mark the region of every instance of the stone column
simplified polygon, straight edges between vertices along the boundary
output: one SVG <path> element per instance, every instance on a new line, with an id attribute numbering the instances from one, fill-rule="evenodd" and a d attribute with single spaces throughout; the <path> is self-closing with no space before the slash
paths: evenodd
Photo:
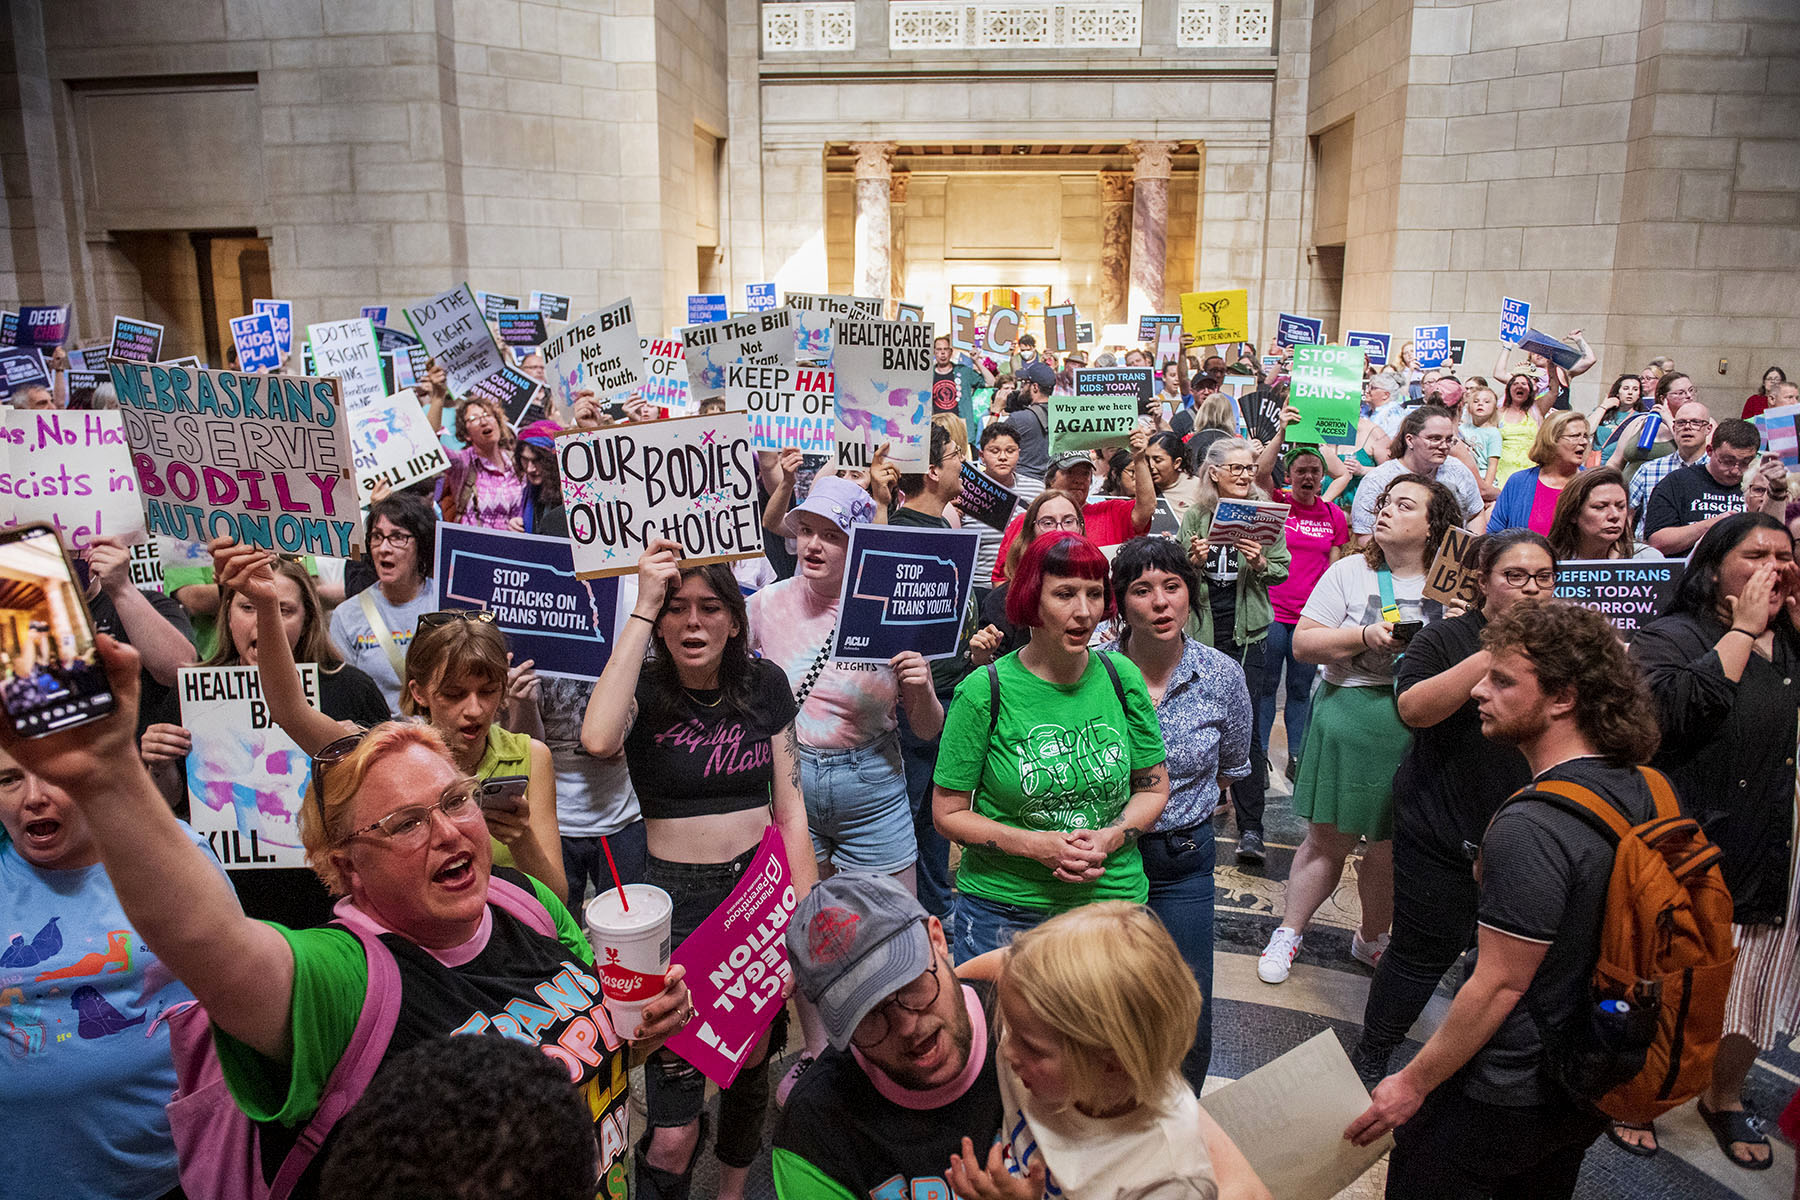
<path id="1" fill-rule="evenodd" d="M 892 173 L 889 192 L 891 229 L 890 248 L 891 254 L 890 280 L 893 299 L 898 300 L 906 299 L 906 216 L 907 189 L 911 173 L 903 170 Z"/>
<path id="2" fill-rule="evenodd" d="M 1179 143 L 1134 141 L 1127 145 L 1134 157 L 1130 268 L 1129 312 L 1132 317 L 1163 311 L 1168 193 L 1172 154 Z"/>
<path id="3" fill-rule="evenodd" d="M 891 160 L 897 146 L 889 142 L 862 142 L 850 144 L 855 155 L 855 190 L 854 295 L 889 299 L 891 288 L 891 221 L 890 204 Z"/>
<path id="4" fill-rule="evenodd" d="M 1102 216 L 1101 247 L 1101 299 L 1098 323 L 1104 325 L 1124 323 L 1127 319 L 1127 300 L 1130 269 L 1132 216 L 1132 179 L 1129 173 L 1104 171 L 1099 173 Z"/>

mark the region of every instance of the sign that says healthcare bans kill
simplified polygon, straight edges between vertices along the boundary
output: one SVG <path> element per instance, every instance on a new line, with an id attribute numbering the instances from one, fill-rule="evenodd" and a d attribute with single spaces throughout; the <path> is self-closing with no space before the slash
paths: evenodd
<path id="1" fill-rule="evenodd" d="M 709 324 L 687 326 L 681 332 L 691 392 L 697 402 L 724 395 L 727 382 L 727 368 L 735 362 L 792 367 L 795 363 L 795 347 L 792 309 L 784 307 L 767 312 L 735 317 Z"/>
<path id="2" fill-rule="evenodd" d="M 110 536 L 129 542 L 143 542 L 146 530 L 136 476 L 119 413 L 110 411 L 35 411 L 0 409 L 0 441 L 8 452 L 0 462 L 0 494 L 11 498 L 3 524 L 45 522 L 55 526 L 66 544 L 77 551 L 85 548 L 93 537 Z"/>
<path id="3" fill-rule="evenodd" d="M 843 295 L 795 293 L 784 293 L 784 303 L 795 311 L 795 352 L 798 361 L 832 366 L 834 352 L 831 323 L 832 319 L 870 318 L 879 319 L 885 311 L 885 304 L 881 299 Z"/>
<path id="4" fill-rule="evenodd" d="M 644 361 L 631 297 L 583 315 L 541 347 L 557 420 L 568 421 L 577 392 L 591 390 L 602 409 L 625 403 L 639 390 L 644 378 Z"/>
<path id="5" fill-rule="evenodd" d="M 914 650 L 930 661 L 958 654 L 963 621 L 973 582 L 974 564 L 981 537 L 979 530 L 943 530 L 861 523 L 851 527 L 839 621 L 833 636 L 833 661 L 887 664 L 896 654 Z"/>
<path id="6" fill-rule="evenodd" d="M 1139 410 L 1139 390 L 1135 384 L 1107 377 L 1122 375 L 1125 369 L 1102 368 L 1075 372 L 1075 394 L 1053 394 L 1048 402 L 1049 452 L 1053 455 L 1066 451 L 1125 445 L 1136 427 Z"/>
<path id="7" fill-rule="evenodd" d="M 1246 289 L 1225 289 L 1205 292 L 1184 293 L 1180 296 L 1181 320 L 1184 332 L 1190 335 L 1201 345 L 1249 341 L 1249 313 Z"/>
<path id="8" fill-rule="evenodd" d="M 569 540 L 456 524 L 441 524 L 437 531 L 436 583 L 443 608 L 478 610 L 492 614 L 516 663 L 532 660 L 539 675 L 596 681 L 604 668 L 613 642 L 619 585 L 615 579 L 584 581 L 576 578 Z"/>
<path id="9" fill-rule="evenodd" d="M 871 465 L 876 451 L 886 444 L 888 460 L 905 472 L 926 470 L 929 453 L 929 416 L 934 326 L 928 322 L 833 318 L 831 332 L 835 393 L 837 464 L 861 470 Z"/>
<path id="10" fill-rule="evenodd" d="M 403 310 L 414 332 L 446 373 L 449 389 L 460 397 L 476 383 L 500 370 L 506 363 L 505 355 L 494 339 L 481 309 L 466 283 L 427 300 L 406 306 Z"/>
<path id="11" fill-rule="evenodd" d="M 257 667 L 191 667 L 180 670 L 177 686 L 182 723 L 192 734 L 192 746 L 185 762 L 191 827 L 204 838 L 221 863 L 229 869 L 273 869 L 307 866 L 299 831 L 299 814 L 311 772 L 311 761 L 273 719 L 261 695 Z M 308 662 L 298 667 L 308 704 L 319 704 L 318 667 Z"/>
<path id="12" fill-rule="evenodd" d="M 388 393 L 373 325 L 368 319 L 357 319 L 309 325 L 306 330 L 312 346 L 316 370 L 320 376 L 337 379 L 346 408 L 354 411 L 384 399 Z"/>
<path id="13" fill-rule="evenodd" d="M 640 338 L 640 349 L 643 357 L 645 377 L 638 394 L 648 403 L 668 410 L 675 415 L 689 415 L 697 409 L 698 403 L 692 395 L 686 368 L 684 346 L 678 338 Z"/>
<path id="14" fill-rule="evenodd" d="M 162 364 L 113 363 L 112 375 L 151 533 L 200 544 L 220 536 L 279 553 L 346 556 L 363 541 L 346 415 L 335 379 L 199 370 Z"/>
<path id="15" fill-rule="evenodd" d="M 1289 404 L 1301 413 L 1301 420 L 1289 428 L 1286 437 L 1290 444 L 1345 444 L 1354 441 L 1361 405 L 1361 381 L 1364 364 L 1364 352 L 1357 347 L 1303 345 L 1295 347 Z"/>
<path id="16" fill-rule="evenodd" d="M 566 433 L 556 440 L 576 576 L 585 579 L 631 573 L 648 543 L 662 537 L 678 542 L 685 567 L 750 558 L 763 553 L 754 464 L 746 414 L 730 412 Z"/>
<path id="17" fill-rule="evenodd" d="M 449 464 L 443 445 L 430 424 L 415 394 L 410 388 L 363 403 L 346 403 L 353 460 L 359 497 L 366 501 L 378 484 L 385 483 L 394 491 L 447 472 Z"/>
<path id="18" fill-rule="evenodd" d="M 780 451 L 791 448 L 813 455 L 829 455 L 833 449 L 834 421 L 834 377 L 830 369 L 734 363 L 727 368 L 726 409 L 748 413 L 752 446 L 759 451 Z"/>

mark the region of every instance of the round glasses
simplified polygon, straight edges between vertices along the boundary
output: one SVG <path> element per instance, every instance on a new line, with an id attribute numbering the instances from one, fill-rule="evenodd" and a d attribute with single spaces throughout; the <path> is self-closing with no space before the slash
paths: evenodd
<path id="1" fill-rule="evenodd" d="M 399 850 L 415 850 L 424 846 L 429 839 L 433 813 L 441 810 L 453 823 L 472 825 L 486 821 L 477 798 L 481 784 L 478 779 L 464 778 L 445 789 L 435 804 L 405 806 L 364 827 L 352 831 L 345 837 L 344 842 L 369 833 L 379 833 Z"/>
<path id="2" fill-rule="evenodd" d="M 1544 569 L 1534 572 L 1528 571 L 1521 568 L 1509 568 L 1499 572 L 1500 577 L 1508 586 L 1516 589 L 1521 588 L 1528 582 L 1535 582 L 1540 589 L 1547 590 L 1553 588 L 1556 581 L 1556 571 L 1552 569 Z"/>
<path id="3" fill-rule="evenodd" d="M 894 993 L 867 1013 L 851 1033 L 851 1044 L 865 1051 L 881 1043 L 889 1034 L 892 1024 L 887 1011 L 894 1006 L 914 1014 L 925 1013 L 936 1001 L 942 988 L 935 961 L 931 969 Z"/>
<path id="4" fill-rule="evenodd" d="M 1075 531 L 1080 530 L 1081 518 L 1078 514 L 1069 514 L 1062 517 L 1046 516 L 1040 516 L 1035 519 L 1034 526 L 1039 532 L 1046 532 L 1062 530 Z"/>

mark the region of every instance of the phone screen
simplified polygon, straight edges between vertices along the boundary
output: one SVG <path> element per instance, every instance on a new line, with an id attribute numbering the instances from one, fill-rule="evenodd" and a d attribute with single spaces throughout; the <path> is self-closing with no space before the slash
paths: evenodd
<path id="1" fill-rule="evenodd" d="M 0 531 L 0 701 L 14 729 L 23 737 L 38 737 L 112 713 L 115 703 L 108 679 L 96 653 L 93 623 L 72 568 L 55 531 L 49 525 L 31 525 Z"/>

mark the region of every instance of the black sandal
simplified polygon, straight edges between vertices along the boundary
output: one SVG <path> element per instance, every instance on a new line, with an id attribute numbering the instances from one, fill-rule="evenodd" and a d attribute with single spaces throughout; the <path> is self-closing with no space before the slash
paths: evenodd
<path id="1" fill-rule="evenodd" d="M 1636 1157 L 1649 1158 L 1658 1154 L 1660 1145 L 1653 1122 L 1641 1124 L 1615 1120 L 1610 1123 L 1605 1131 L 1608 1139 L 1615 1145 L 1625 1152 Z M 1645 1146 L 1633 1143 L 1620 1136 L 1620 1130 L 1649 1133 L 1656 1140 L 1655 1144 Z"/>
<path id="2" fill-rule="evenodd" d="M 1730 1146 L 1735 1143 L 1751 1146 L 1761 1145 L 1767 1147 L 1769 1143 L 1759 1130 L 1751 1113 L 1746 1110 L 1728 1111 L 1710 1111 L 1702 1100 L 1697 1102 L 1698 1113 L 1713 1135 L 1721 1151 L 1730 1162 L 1742 1169 L 1753 1171 L 1768 1170 L 1773 1164 L 1772 1150 L 1770 1156 L 1761 1160 L 1741 1158 L 1731 1153 Z"/>

